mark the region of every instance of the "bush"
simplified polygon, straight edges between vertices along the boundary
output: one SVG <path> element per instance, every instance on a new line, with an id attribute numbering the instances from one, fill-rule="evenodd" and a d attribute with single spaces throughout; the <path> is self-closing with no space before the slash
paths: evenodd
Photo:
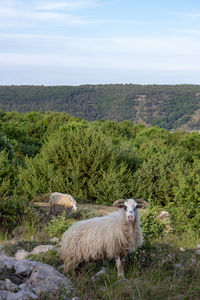
<path id="1" fill-rule="evenodd" d="M 4 151 L 1 151 L 0 154 L 0 197 L 4 196 L 8 196 L 12 194 L 13 194 L 15 186 L 17 174 L 17 170 L 16 167 L 15 162 L 9 159 L 9 154 Z"/>
<path id="2" fill-rule="evenodd" d="M 183 159 L 180 153 L 173 149 L 169 149 L 164 152 L 157 153 L 153 155 L 149 159 L 144 161 L 140 168 L 136 171 L 134 175 L 135 192 L 140 198 L 141 196 L 145 199 L 148 199 L 151 205 L 156 206 L 162 205 L 164 207 L 169 203 L 174 200 L 174 191 L 178 184 L 177 172 L 182 170 L 182 166 Z"/>
<path id="3" fill-rule="evenodd" d="M 49 222 L 45 228 L 46 231 L 51 238 L 57 236 L 55 237 L 59 237 L 76 221 L 72 219 L 66 219 L 65 211 L 61 216 L 55 217 L 52 218 L 50 222 Z"/>
<path id="4" fill-rule="evenodd" d="M 109 204 L 121 196 L 127 197 L 131 194 L 133 186 L 132 173 L 124 161 L 118 162 L 114 154 L 111 142 L 106 136 L 99 132 L 87 127 L 83 124 L 74 126 L 74 122 L 71 127 L 70 124 L 63 126 L 51 137 L 47 143 L 43 145 L 41 153 L 33 159 L 26 159 L 26 168 L 21 168 L 19 176 L 19 184 L 17 188 L 18 193 L 22 193 L 32 199 L 36 194 L 49 192 L 57 190 L 61 192 L 72 194 L 76 199 L 87 199 L 91 202 Z"/>
<path id="5" fill-rule="evenodd" d="M 151 209 L 144 212 L 141 217 L 141 225 L 144 238 L 147 239 L 155 238 L 163 234 L 165 229 L 165 224 L 164 224 L 157 218 L 155 218 L 159 215 L 159 211 L 161 211 L 157 208 L 153 208 L 155 209 Z"/>
<path id="6" fill-rule="evenodd" d="M 8 154 L 8 156 L 7 156 L 10 161 L 14 156 L 14 148 L 10 140 L 0 132 L 0 151 L 6 151 L 4 152 Z"/>
<path id="7" fill-rule="evenodd" d="M 173 203 L 169 204 L 174 221 L 176 230 L 180 231 L 184 231 L 186 228 L 191 230 L 191 229 L 195 231 L 199 231 L 200 217 L 200 159 L 194 158 L 193 164 L 189 163 L 185 164 L 181 163 L 177 173 L 177 185 L 173 188 L 174 196 Z"/>
<path id="8" fill-rule="evenodd" d="M 25 207 L 25 203 L 21 198 L 17 197 L 5 197 L 5 196 L 1 198 L 0 205 L 0 226 L 1 230 L 5 232 L 7 231 L 11 232 L 13 228 L 20 224 L 23 214 L 24 216 Z"/>

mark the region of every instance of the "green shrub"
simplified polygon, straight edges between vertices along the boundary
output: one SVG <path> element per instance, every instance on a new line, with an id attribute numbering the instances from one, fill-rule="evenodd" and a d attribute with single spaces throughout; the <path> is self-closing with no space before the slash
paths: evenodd
<path id="1" fill-rule="evenodd" d="M 4 151 L 2 150 L 6 151 L 4 152 L 8 154 L 8 159 L 11 160 L 14 156 L 14 149 L 13 145 L 9 139 L 10 138 L 8 138 L 0 132 L 0 151 Z"/>
<path id="2" fill-rule="evenodd" d="M 169 203 L 169 207 L 172 215 L 176 230 L 183 231 L 187 229 L 197 231 L 199 231 L 200 217 L 200 159 L 195 157 L 193 163 L 180 163 L 180 166 L 177 172 L 177 185 L 173 188 L 174 196 L 173 203 Z"/>
<path id="3" fill-rule="evenodd" d="M 149 239 L 158 237 L 158 236 L 163 234 L 165 229 L 165 224 L 164 224 L 157 218 L 155 218 L 159 215 L 159 211 L 161 211 L 157 208 L 153 208 L 155 209 L 150 209 L 144 212 L 141 217 L 141 225 L 144 238 Z"/>
<path id="4" fill-rule="evenodd" d="M 16 182 L 17 172 L 17 167 L 15 164 L 15 162 L 9 159 L 9 155 L 5 150 L 0 152 L 0 197 L 4 196 L 8 196 L 12 194 L 13 194 Z"/>
<path id="5" fill-rule="evenodd" d="M 52 218 L 46 226 L 45 229 L 48 234 L 50 238 L 57 236 L 55 237 L 59 237 L 76 221 L 72 219 L 66 219 L 65 211 L 61 216 L 55 217 Z"/>
<path id="6" fill-rule="evenodd" d="M 173 149 L 165 149 L 166 150 L 156 153 L 146 160 L 145 160 L 141 166 L 134 174 L 135 194 L 139 196 L 149 200 L 150 204 L 154 206 L 159 205 L 165 206 L 174 199 L 174 190 L 178 183 L 177 184 L 178 179 L 177 176 L 178 168 L 181 172 L 183 164 L 183 160 L 181 154 Z"/>
<path id="7" fill-rule="evenodd" d="M 17 188 L 17 192 L 25 195 L 31 198 L 40 193 L 44 193 L 58 190 L 61 192 L 70 193 L 76 198 L 88 199 L 91 202 L 110 204 L 122 195 L 125 197 L 131 194 L 133 187 L 132 173 L 125 161 L 118 162 L 114 153 L 111 141 L 106 136 L 99 132 L 79 124 L 75 127 L 68 124 L 60 128 L 56 133 L 52 135 L 48 142 L 43 145 L 41 153 L 33 159 L 25 159 L 26 167 L 20 169 L 20 173 L 18 177 L 19 181 Z"/>
<path id="8" fill-rule="evenodd" d="M 26 204 L 25 204 L 24 200 L 18 197 L 5 197 L 5 196 L 0 199 L 0 229 L 3 231 L 7 231 L 11 232 L 13 228 L 20 224 L 25 211 Z"/>

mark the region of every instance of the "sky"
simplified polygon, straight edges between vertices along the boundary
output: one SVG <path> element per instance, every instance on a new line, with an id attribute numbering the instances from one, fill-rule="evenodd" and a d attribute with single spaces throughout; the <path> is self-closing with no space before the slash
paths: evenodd
<path id="1" fill-rule="evenodd" d="M 131 83 L 136 84 L 200 84 L 200 0 L 195 0 L 136 0 L 59 0 L 55 1 L 49 0 L 0 0 L 0 85 L 66 85 Z"/>

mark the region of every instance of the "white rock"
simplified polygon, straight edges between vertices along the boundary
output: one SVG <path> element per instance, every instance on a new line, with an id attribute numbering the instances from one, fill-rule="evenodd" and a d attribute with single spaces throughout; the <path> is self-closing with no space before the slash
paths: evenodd
<path id="1" fill-rule="evenodd" d="M 182 252 L 185 252 L 185 249 L 184 248 L 180 248 L 181 253 Z"/>
<path id="2" fill-rule="evenodd" d="M 53 238 L 49 240 L 52 242 L 58 243 L 59 241 L 60 240 L 56 237 L 53 237 Z"/>
<path id="3" fill-rule="evenodd" d="M 92 277 L 92 280 L 96 280 L 99 276 L 106 273 L 106 268 L 105 267 L 101 267 L 103 268 Z"/>
<path id="4" fill-rule="evenodd" d="M 197 247 L 197 249 L 200 249 L 200 244 L 198 244 Z"/>
<path id="5" fill-rule="evenodd" d="M 44 253 L 55 248 L 55 246 L 53 245 L 40 245 L 36 247 L 29 253 L 31 254 L 35 254 Z"/>
<path id="6" fill-rule="evenodd" d="M 15 254 L 15 258 L 18 260 L 22 260 L 26 258 L 29 253 L 30 252 L 28 252 L 23 249 L 22 250 L 18 250 Z"/>
<path id="7" fill-rule="evenodd" d="M 170 214 L 166 211 L 162 211 L 157 217 L 157 218 L 162 220 L 165 219 L 169 219 L 170 218 Z"/>
<path id="8" fill-rule="evenodd" d="M 105 267 L 101 267 L 103 268 L 98 272 L 97 272 L 95 276 L 99 276 L 99 275 L 107 273 L 106 272 L 106 268 Z"/>
<path id="9" fill-rule="evenodd" d="M 174 231 L 174 230 L 170 224 L 170 214 L 166 211 L 162 211 L 156 218 L 160 220 L 165 226 L 165 233 L 169 234 L 170 233 Z"/>

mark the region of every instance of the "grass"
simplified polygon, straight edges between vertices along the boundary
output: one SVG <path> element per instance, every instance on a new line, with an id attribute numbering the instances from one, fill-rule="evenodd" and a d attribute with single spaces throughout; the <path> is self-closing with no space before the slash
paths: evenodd
<path id="1" fill-rule="evenodd" d="M 196 232 L 189 231 L 178 235 L 172 234 L 174 235 L 167 235 L 161 238 L 160 241 L 163 242 L 168 243 L 177 247 L 178 248 L 183 248 L 187 249 L 196 248 L 199 243 L 200 245 L 200 233 Z"/>
<path id="2" fill-rule="evenodd" d="M 106 261 L 91 262 L 84 266 L 78 269 L 78 273 L 74 271 L 70 274 L 66 274 L 72 281 L 75 288 L 72 295 L 72 298 L 76 296 L 81 300 L 130 300 L 134 299 L 141 300 L 200 300 L 200 287 L 199 283 L 200 273 L 200 255 L 196 255 L 196 247 L 200 242 L 200 234 L 188 231 L 187 233 L 177 234 L 173 233 L 162 235 L 150 240 L 146 240 L 141 248 L 131 255 L 127 256 L 126 260 L 125 271 L 126 281 L 118 278 L 114 261 Z M 30 240 L 18 242 L 14 245 L 7 245 L 5 250 L 12 256 L 19 249 L 23 249 L 30 252 L 34 247 L 40 244 L 50 244 L 47 239 L 46 228 L 50 223 L 54 231 L 62 229 L 66 222 L 61 216 L 56 222 L 50 222 L 41 226 L 37 218 L 31 218 L 24 219 L 23 227 L 27 229 L 21 233 L 23 239 Z M 53 266 L 60 272 L 64 274 L 63 267 L 63 263 L 58 252 L 54 250 L 32 256 L 31 258 Z M 93 213 L 87 209 L 81 209 L 78 214 L 72 213 L 69 218 L 82 219 Z M 103 266 L 106 268 L 106 273 L 92 279 Z M 0 241 L 5 241 L 7 235 L 0 234 Z M 62 299 L 62 294 L 57 299 Z M 37 239 L 39 232 L 41 236 Z M 34 235 L 35 240 L 31 241 Z M 41 239 L 42 234 L 45 238 Z"/>
<path id="3" fill-rule="evenodd" d="M 90 269 L 83 270 L 81 281 L 79 277 L 75 281 L 79 291 L 78 296 L 82 299 L 116 299 L 120 300 L 129 299 L 143 299 L 147 300 L 154 299 L 200 299 L 200 293 L 199 278 L 200 274 L 200 263 L 199 258 L 195 256 L 194 251 L 181 252 L 179 249 L 172 247 L 167 244 L 152 243 L 144 245 L 136 254 L 127 257 L 125 274 L 127 279 L 125 281 L 121 281 L 117 278 L 115 266 L 114 266 L 113 262 L 104 262 L 104 265 L 107 269 L 107 274 L 104 275 L 95 282 L 91 282 L 91 278 L 96 271 L 92 264 Z"/>
<path id="4" fill-rule="evenodd" d="M 159 241 L 145 242 L 141 249 L 126 258 L 125 273 L 126 279 L 124 280 L 117 277 L 117 273 L 114 261 L 106 261 L 91 262 L 84 266 L 78 269 L 78 273 L 74 271 L 70 274 L 66 274 L 72 281 L 76 288 L 73 293 L 73 297 L 77 296 L 82 300 L 91 300 L 95 299 L 110 300 L 127 300 L 131 299 L 146 300 L 170 300 L 174 299 L 179 300 L 194 300 L 200 299 L 200 287 L 199 283 L 200 273 L 200 257 L 196 254 L 195 249 L 185 247 L 185 251 L 174 245 L 179 243 L 183 246 L 176 236 L 174 236 L 175 243 L 172 245 L 165 239 Z M 34 255 L 33 259 L 47 263 L 53 266 L 63 273 L 62 261 L 56 251 L 52 250 L 44 254 Z M 92 279 L 103 266 L 106 268 L 106 273 L 94 279 Z"/>

